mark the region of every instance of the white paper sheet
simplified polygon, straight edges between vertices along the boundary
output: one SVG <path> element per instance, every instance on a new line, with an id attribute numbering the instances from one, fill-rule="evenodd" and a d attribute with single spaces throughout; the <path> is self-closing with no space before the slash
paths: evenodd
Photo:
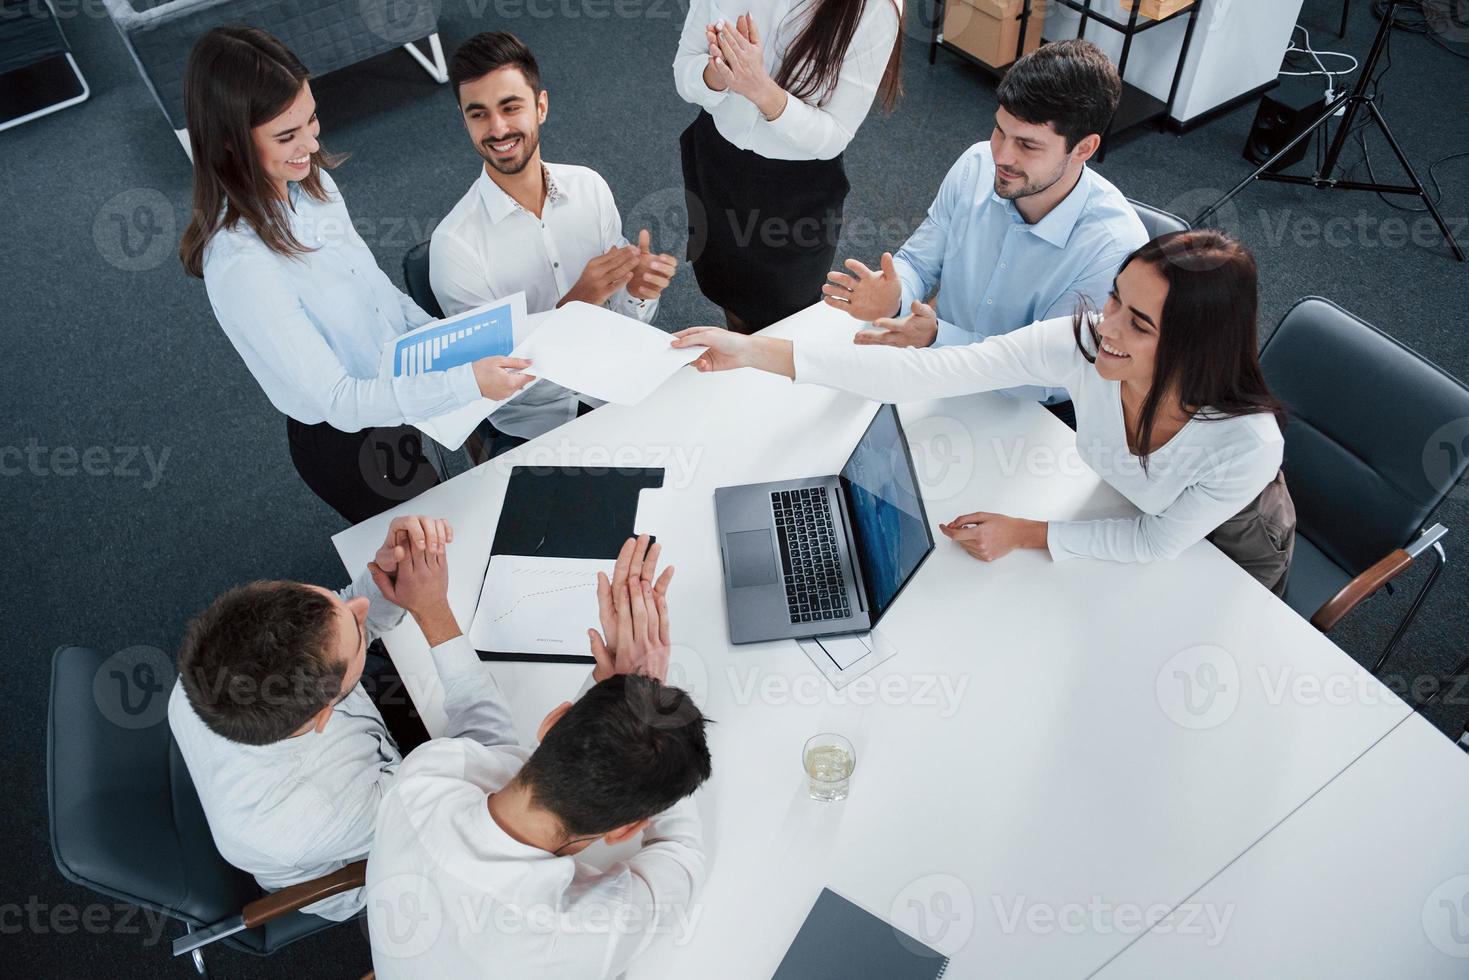
<path id="1" fill-rule="evenodd" d="M 596 591 L 598 571 L 612 575 L 616 561 L 495 555 L 491 558 L 469 636 L 476 649 L 493 652 L 590 655 L 587 628 L 600 628 Z"/>
<path id="2" fill-rule="evenodd" d="M 511 356 L 530 358 L 534 363 L 529 372 L 576 392 L 617 404 L 631 405 L 639 402 L 658 387 L 674 372 L 697 357 L 705 348 L 675 349 L 670 346 L 670 335 L 636 319 L 581 302 L 571 302 L 550 314 L 525 342 L 517 345 Z"/>
<path id="3" fill-rule="evenodd" d="M 425 420 L 412 420 L 412 424 L 447 449 L 457 450 L 480 423 L 497 409 L 535 386 L 539 378 L 507 399 L 500 401 L 481 398 L 450 412 Z M 513 317 L 514 340 L 517 345 L 524 343 L 549 316 L 549 312 L 525 314 L 523 293 L 517 293 L 510 301 L 519 300 L 519 313 Z M 391 365 L 391 346 L 385 353 L 385 365 Z"/>

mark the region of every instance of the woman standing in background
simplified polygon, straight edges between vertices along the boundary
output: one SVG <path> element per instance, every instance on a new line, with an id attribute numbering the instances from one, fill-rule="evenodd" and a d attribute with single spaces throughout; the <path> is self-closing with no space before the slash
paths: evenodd
<path id="1" fill-rule="evenodd" d="M 730 328 L 748 334 L 818 301 L 836 253 L 848 185 L 841 157 L 877 97 L 890 110 L 900 93 L 901 11 L 895 0 L 746 0 L 735 16 L 719 8 L 729 0 L 692 0 L 673 69 L 679 95 L 702 110 L 680 138 L 683 174 L 690 215 L 690 259 L 703 294 L 723 309 Z"/>

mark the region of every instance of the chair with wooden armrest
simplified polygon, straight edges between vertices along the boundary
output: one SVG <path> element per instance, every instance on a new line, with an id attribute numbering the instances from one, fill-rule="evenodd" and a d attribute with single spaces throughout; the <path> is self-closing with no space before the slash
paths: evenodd
<path id="1" fill-rule="evenodd" d="M 189 953 L 199 974 L 207 975 L 201 947 L 213 942 L 253 955 L 269 955 L 291 942 L 340 923 L 298 910 L 311 902 L 362 885 L 363 861 L 321 878 L 267 895 L 251 876 L 230 865 L 218 852 L 186 766 L 171 736 L 166 708 L 177 677 L 170 657 L 154 648 L 134 647 L 109 657 L 87 648 L 61 647 L 53 656 L 47 735 L 47 783 L 51 842 L 56 863 L 63 877 L 99 893 L 179 920 L 191 935 L 203 929 L 203 941 L 175 945 L 176 955 Z"/>
<path id="2" fill-rule="evenodd" d="M 1378 672 L 1415 618 L 1447 561 L 1443 543 L 1449 529 L 1429 519 L 1469 469 L 1469 388 L 1409 348 L 1334 303 L 1309 296 L 1292 306 L 1261 351 L 1261 364 L 1272 391 L 1289 409 L 1283 469 L 1297 510 L 1298 530 L 1285 601 L 1324 633 L 1334 628 L 1346 615 L 1426 556 L 1435 564 L 1371 669 Z"/>
<path id="3" fill-rule="evenodd" d="M 365 885 L 366 859 L 346 865 L 324 876 L 269 893 L 247 904 L 240 913 L 201 929 L 195 929 L 173 941 L 173 956 L 191 954 L 214 942 L 250 929 L 257 929 L 286 915 L 299 912 L 304 907 Z"/>

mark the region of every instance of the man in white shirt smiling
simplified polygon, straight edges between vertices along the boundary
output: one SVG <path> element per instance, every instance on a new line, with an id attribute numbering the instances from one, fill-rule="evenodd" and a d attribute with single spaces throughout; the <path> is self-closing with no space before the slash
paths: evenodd
<path id="1" fill-rule="evenodd" d="M 542 163 L 539 131 L 547 116 L 548 100 L 534 56 L 515 35 L 495 31 L 470 38 L 454 53 L 449 70 L 467 133 L 484 163 L 477 180 L 432 233 L 429 280 L 444 313 L 450 316 L 523 290 L 529 314 L 548 311 L 571 301 L 582 301 L 651 322 L 661 293 L 677 270 L 675 257 L 652 252 L 648 230 L 643 229 L 635 246 L 627 241 L 612 193 L 601 176 L 587 167 Z M 517 439 L 533 438 L 577 416 L 578 398 L 566 389 L 543 381 L 493 414 L 496 429 Z"/>
<path id="2" fill-rule="evenodd" d="M 690 796 L 711 774 L 703 716 L 687 693 L 664 684 L 670 652 L 666 593 L 672 569 L 653 581 L 657 552 L 644 537 L 625 545 L 611 580 L 599 576 L 602 632 L 589 631 L 596 664 L 591 685 L 575 704 L 563 702 L 542 721 L 534 752 L 507 738 L 495 745 L 468 738 L 436 739 L 411 753 L 381 808 L 367 871 L 367 913 L 375 973 L 380 980 L 489 976 L 543 980 L 595 980 L 617 976 L 658 935 L 686 936 L 698 919 L 691 901 L 705 868 L 698 814 Z M 615 845 L 642 835 L 637 853 L 602 870 L 575 857 L 598 840 Z"/>
<path id="3" fill-rule="evenodd" d="M 460 630 L 447 601 L 447 562 L 443 554 L 453 531 L 442 519 L 402 517 L 395 519 L 375 561 L 342 593 L 296 582 L 255 582 L 222 595 L 192 623 L 179 655 L 179 681 L 169 701 L 169 725 L 191 775 L 221 856 L 271 890 L 313 879 L 366 856 L 380 802 L 399 768 L 402 753 L 361 681 L 370 640 L 396 626 L 407 610 L 422 629 L 444 688 L 447 733 L 494 742 L 514 731 L 493 679 Z M 305 910 L 337 921 L 352 917 L 364 904 L 361 888 L 310 905 Z"/>

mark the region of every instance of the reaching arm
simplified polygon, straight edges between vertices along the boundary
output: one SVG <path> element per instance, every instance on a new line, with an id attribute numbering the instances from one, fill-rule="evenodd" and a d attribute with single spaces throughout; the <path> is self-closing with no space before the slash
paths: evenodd
<path id="1" fill-rule="evenodd" d="M 628 880 L 622 903 L 627 911 L 625 921 L 631 927 L 608 930 L 609 944 L 601 977 L 617 977 L 660 934 L 671 933 L 676 941 L 687 941 L 696 920 L 692 915 L 691 903 L 706 874 L 701 822 L 691 796 L 653 819 L 644 832 L 642 849 L 623 865 L 610 868 L 608 875 L 626 875 Z"/>

